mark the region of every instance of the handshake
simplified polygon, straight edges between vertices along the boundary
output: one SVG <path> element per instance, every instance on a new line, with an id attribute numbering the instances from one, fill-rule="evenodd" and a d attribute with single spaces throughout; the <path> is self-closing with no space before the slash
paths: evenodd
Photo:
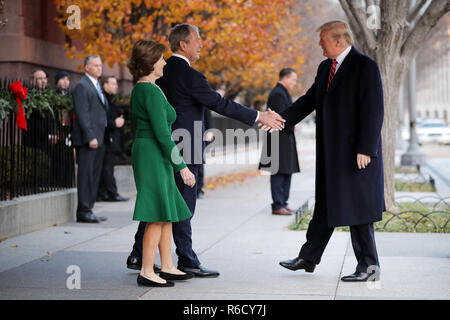
<path id="1" fill-rule="evenodd" d="M 275 130 L 281 130 L 284 128 L 284 124 L 285 120 L 277 113 L 273 111 L 269 108 L 268 111 L 262 112 L 260 112 L 258 120 L 258 125 L 262 130 L 271 132 Z"/>

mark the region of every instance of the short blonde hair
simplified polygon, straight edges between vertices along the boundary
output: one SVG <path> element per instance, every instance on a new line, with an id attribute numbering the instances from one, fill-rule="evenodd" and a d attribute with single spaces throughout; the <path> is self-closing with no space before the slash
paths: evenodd
<path id="1" fill-rule="evenodd" d="M 347 23 L 343 21 L 339 20 L 335 20 L 328 22 L 321 25 L 316 31 L 318 32 L 325 31 L 329 31 L 328 36 L 335 40 L 342 39 L 349 45 L 353 45 L 354 43 L 352 33 Z"/>

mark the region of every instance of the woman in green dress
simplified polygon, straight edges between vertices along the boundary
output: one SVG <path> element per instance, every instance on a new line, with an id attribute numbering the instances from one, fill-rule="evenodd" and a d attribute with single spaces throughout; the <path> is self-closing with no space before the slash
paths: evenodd
<path id="1" fill-rule="evenodd" d="M 140 40 L 134 45 L 131 57 L 128 63 L 128 67 L 136 83 L 131 94 L 131 104 L 132 118 L 135 131 L 135 139 L 132 149 L 132 164 L 137 193 L 133 220 L 147 222 L 143 240 L 143 257 L 141 271 L 137 279 L 138 285 L 165 287 L 174 286 L 173 280 L 184 280 L 193 277 L 179 270 L 174 266 L 171 253 L 172 233 L 172 222 L 182 221 L 191 217 L 190 210 L 176 187 L 174 172 L 179 172 L 185 184 L 191 187 L 195 186 L 195 177 L 185 164 L 171 136 L 171 126 L 176 118 L 176 112 L 166 99 L 163 93 L 154 82 L 163 75 L 163 68 L 166 63 L 162 55 L 168 50 L 165 46 L 154 41 Z M 159 245 L 161 260 L 161 271 L 158 277 L 153 269 L 156 252 Z"/>

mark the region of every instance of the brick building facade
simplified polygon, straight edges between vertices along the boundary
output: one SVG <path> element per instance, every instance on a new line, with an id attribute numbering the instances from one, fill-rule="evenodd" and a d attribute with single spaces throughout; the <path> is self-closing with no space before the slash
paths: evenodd
<path id="1" fill-rule="evenodd" d="M 57 13 L 53 0 L 7 0 L 5 4 L 5 11 L 3 15 L 8 21 L 6 25 L 0 29 L 0 77 L 18 78 L 23 79 L 28 78 L 34 69 L 41 68 L 47 73 L 49 86 L 55 87 L 55 74 L 60 70 L 65 70 L 70 73 L 72 86 L 79 80 L 84 73 L 79 67 L 84 63 L 80 60 L 69 60 L 64 51 L 63 46 L 67 39 L 55 20 Z M 103 75 L 115 75 L 119 80 L 120 91 L 126 94 L 131 92 L 132 86 L 131 77 L 126 67 L 115 66 L 111 69 L 104 63 Z"/>

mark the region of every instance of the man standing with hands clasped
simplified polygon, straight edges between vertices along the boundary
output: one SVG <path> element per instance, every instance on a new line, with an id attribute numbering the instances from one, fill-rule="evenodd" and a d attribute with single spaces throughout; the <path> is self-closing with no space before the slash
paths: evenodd
<path id="1" fill-rule="evenodd" d="M 331 21 L 318 28 L 323 55 L 328 58 L 319 65 L 315 81 L 311 88 L 281 115 L 286 121 L 286 127 L 291 127 L 315 110 L 317 115 L 316 134 L 316 201 L 313 216 L 308 228 L 306 236 L 307 241 L 302 247 L 298 256 L 291 260 L 281 261 L 280 265 L 291 270 L 303 269 L 307 272 L 313 272 L 315 267 L 320 261 L 326 246 L 336 226 L 350 226 L 351 239 L 357 262 L 355 273 L 341 278 L 342 281 L 360 281 L 377 280 L 379 276 L 379 264 L 375 241 L 373 223 L 382 219 L 382 214 L 385 209 L 381 131 L 384 111 L 381 76 L 377 64 L 354 48 L 351 32 L 347 24 L 341 21 Z"/>
<path id="2" fill-rule="evenodd" d="M 272 139 L 271 134 L 267 134 L 267 139 L 263 148 L 262 157 L 259 167 L 260 170 L 271 172 L 270 182 L 272 199 L 272 214 L 277 215 L 290 215 L 296 212 L 288 207 L 288 203 L 292 174 L 300 172 L 294 129 L 294 127 L 285 129 L 279 133 L 278 139 Z M 279 74 L 279 80 L 277 84 L 270 93 L 267 104 L 269 108 L 280 114 L 292 105 L 292 99 L 289 91 L 295 87 L 297 80 L 297 76 L 295 70 L 291 68 L 283 68 Z M 265 157 L 270 159 L 270 163 L 265 163 Z M 278 143 L 278 146 L 272 148 L 272 143 Z M 278 164 L 271 163 L 278 160 Z"/>
<path id="3" fill-rule="evenodd" d="M 102 73 L 102 63 L 101 58 L 97 55 L 90 55 L 84 60 L 85 74 L 75 86 L 72 92 L 73 103 L 74 107 L 75 119 L 72 131 L 72 140 L 76 150 L 76 158 L 78 165 L 77 190 L 78 200 L 78 205 L 76 214 L 78 222 L 98 223 L 107 219 L 106 217 L 98 217 L 92 211 L 95 202 L 101 174 L 104 152 L 104 135 L 107 122 L 108 101 L 103 94 L 98 80 Z"/>
<path id="4" fill-rule="evenodd" d="M 195 176 L 195 180 L 198 181 L 198 169 L 204 163 L 203 154 L 205 143 L 203 138 L 204 132 L 204 109 L 208 108 L 218 113 L 243 122 L 251 126 L 258 121 L 267 128 L 282 130 L 285 121 L 276 113 L 271 111 L 259 112 L 222 97 L 219 93 L 210 87 L 204 75 L 190 66 L 192 62 L 199 60 L 202 46 L 198 27 L 188 24 L 179 24 L 172 29 L 169 36 L 170 45 L 173 55 L 168 59 L 167 64 L 164 68 L 164 74 L 156 83 L 160 87 L 175 110 L 177 115 L 176 121 L 172 124 L 172 130 L 187 134 L 180 137 L 174 136 L 174 140 L 177 144 L 189 169 Z M 198 277 L 219 277 L 219 272 L 205 268 L 200 262 L 192 246 L 192 238 L 191 219 L 173 223 L 173 236 L 178 257 L 178 269 Z M 127 260 L 127 267 L 133 269 L 141 269 L 142 239 L 144 233 L 145 223 L 141 222 L 135 237 L 133 250 Z M 179 190 L 193 215 L 195 210 L 197 195 L 197 184 L 191 187 L 184 184 L 180 174 L 176 174 L 175 179 Z"/>

